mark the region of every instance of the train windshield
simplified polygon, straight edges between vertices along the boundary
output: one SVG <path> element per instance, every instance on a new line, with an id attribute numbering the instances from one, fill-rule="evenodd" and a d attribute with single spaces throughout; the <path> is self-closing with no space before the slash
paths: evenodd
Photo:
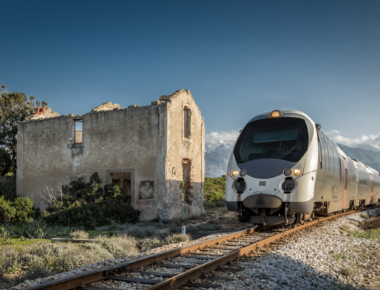
<path id="1" fill-rule="evenodd" d="M 242 163 L 253 160 L 264 159 L 278 159 L 293 162 L 299 161 L 304 154 L 307 148 L 307 143 L 308 139 L 306 125 L 304 122 L 291 122 L 288 124 L 282 124 L 283 126 L 279 126 L 278 122 L 268 121 L 267 124 L 260 122 L 255 122 L 251 125 L 247 126 L 240 138 L 235 151 L 238 163 Z"/>

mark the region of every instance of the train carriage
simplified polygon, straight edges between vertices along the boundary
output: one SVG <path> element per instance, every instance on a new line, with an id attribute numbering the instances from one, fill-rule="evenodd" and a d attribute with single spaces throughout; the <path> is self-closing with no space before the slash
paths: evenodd
<path id="1" fill-rule="evenodd" d="M 324 216 L 350 209 L 380 204 L 380 179 L 379 172 L 356 160 L 349 157 L 333 142 L 323 132 L 320 125 L 314 123 L 312 119 L 303 112 L 275 110 L 271 112 L 258 115 L 252 118 L 240 133 L 231 151 L 227 167 L 226 194 L 226 203 L 228 211 L 237 211 L 241 222 L 272 225 L 302 223 L 316 215 Z"/>

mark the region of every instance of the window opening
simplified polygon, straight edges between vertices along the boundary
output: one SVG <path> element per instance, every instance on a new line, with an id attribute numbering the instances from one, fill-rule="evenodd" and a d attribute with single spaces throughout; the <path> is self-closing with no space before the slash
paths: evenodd
<path id="1" fill-rule="evenodd" d="M 83 137 L 82 120 L 75 120 L 74 123 L 74 143 L 82 143 Z"/>
<path id="2" fill-rule="evenodd" d="M 339 175 L 339 183 L 341 183 L 342 179 L 342 167 L 341 160 L 339 157 L 339 170 L 340 168 Z"/>
<path id="3" fill-rule="evenodd" d="M 184 119 L 184 137 L 189 138 L 191 137 L 191 110 L 187 107 L 185 107 L 183 111 Z"/>
<path id="4" fill-rule="evenodd" d="M 183 179 L 181 187 L 182 190 L 181 201 L 190 201 L 191 191 L 190 193 L 191 185 L 190 181 L 191 177 L 191 160 L 187 159 L 182 159 Z"/>
<path id="5" fill-rule="evenodd" d="M 121 191 L 121 193 L 123 196 L 124 201 L 130 204 L 131 202 L 131 173 L 129 172 L 125 172 L 121 173 L 111 173 L 112 183 L 117 185 L 120 187 Z"/>

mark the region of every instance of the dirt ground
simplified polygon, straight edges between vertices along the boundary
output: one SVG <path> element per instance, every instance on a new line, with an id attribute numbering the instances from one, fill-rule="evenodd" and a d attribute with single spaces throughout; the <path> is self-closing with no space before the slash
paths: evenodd
<path id="1" fill-rule="evenodd" d="M 363 228 L 366 229 L 379 229 L 380 227 L 380 216 L 379 216 L 364 223 Z"/>

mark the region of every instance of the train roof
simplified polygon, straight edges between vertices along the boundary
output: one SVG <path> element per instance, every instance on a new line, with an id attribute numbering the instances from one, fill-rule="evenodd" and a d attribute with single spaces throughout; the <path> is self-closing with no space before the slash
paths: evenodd
<path id="1" fill-rule="evenodd" d="M 272 111 L 261 113 L 259 114 L 254 116 L 254 117 L 250 119 L 248 123 L 252 122 L 252 121 L 261 119 L 265 118 L 271 113 L 274 111 L 280 111 L 285 115 L 298 115 L 301 117 L 309 119 L 311 122 L 312 120 L 308 115 L 303 112 L 294 110 L 274 110 Z"/>

